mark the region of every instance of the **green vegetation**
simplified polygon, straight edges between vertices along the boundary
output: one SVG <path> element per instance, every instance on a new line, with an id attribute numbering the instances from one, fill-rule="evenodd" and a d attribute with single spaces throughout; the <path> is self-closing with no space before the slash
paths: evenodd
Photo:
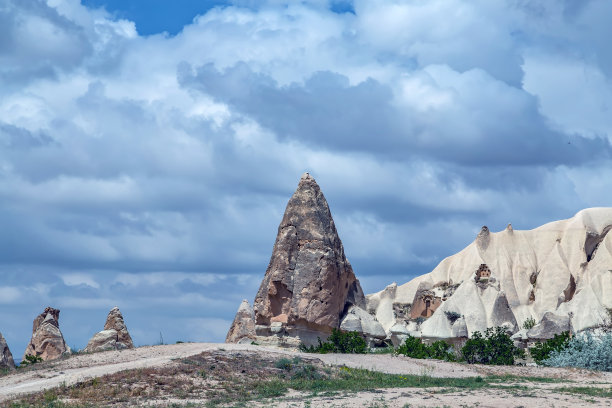
<path id="1" fill-rule="evenodd" d="M 421 339 L 410 336 L 408 336 L 404 343 L 397 348 L 396 353 L 404 355 L 413 358 L 425 359 L 429 358 L 434 359 L 438 359 L 448 361 L 456 361 L 456 357 L 454 353 L 451 345 L 444 341 L 437 341 L 428 346 L 421 341 Z"/>
<path id="2" fill-rule="evenodd" d="M 595 336 L 589 332 L 585 332 L 575 336 L 568 341 L 562 349 L 558 350 L 551 350 L 548 358 L 542 362 L 545 365 L 559 367 L 577 367 L 595 370 L 612 372 L 612 333 L 606 333 L 600 336 Z"/>
<path id="3" fill-rule="evenodd" d="M 451 311 L 446 311 L 444 312 L 447 318 L 450 322 L 451 324 L 456 323 L 454 322 L 460 318 L 461 318 L 461 314 Z"/>
<path id="4" fill-rule="evenodd" d="M 23 367 L 36 364 L 42 362 L 43 360 L 40 356 L 32 355 L 26 355 L 24 360 L 22 360 L 19 366 L 19 367 Z"/>
<path id="5" fill-rule="evenodd" d="M 478 331 L 474 332 L 472 338 L 468 339 L 461 351 L 462 359 L 470 364 L 474 363 L 496 365 L 513 365 L 516 358 L 524 358 L 524 351 L 516 347 L 510 337 L 501 326 L 494 329 L 490 328 L 486 329 L 484 336 Z"/>
<path id="6" fill-rule="evenodd" d="M 536 325 L 536 323 L 535 319 L 531 317 L 532 318 L 529 318 L 524 321 L 522 326 L 524 330 L 525 329 L 528 330 L 532 328 Z"/>
<path id="7" fill-rule="evenodd" d="M 322 342 L 320 338 L 318 338 L 318 346 L 307 346 L 303 344 L 300 345 L 300 350 L 309 353 L 354 353 L 363 354 L 368 352 L 368 348 L 367 344 L 361 335 L 357 331 L 346 332 L 340 331 L 342 330 L 333 329 L 331 334 L 328 338 L 326 342 Z"/>
<path id="8" fill-rule="evenodd" d="M 570 339 L 569 332 L 565 331 L 559 335 L 555 334 L 553 338 L 549 339 L 544 342 L 537 342 L 529 351 L 534 360 L 538 364 L 543 364 L 544 361 L 548 359 L 553 351 L 558 352 L 566 348 L 568 343 Z"/>

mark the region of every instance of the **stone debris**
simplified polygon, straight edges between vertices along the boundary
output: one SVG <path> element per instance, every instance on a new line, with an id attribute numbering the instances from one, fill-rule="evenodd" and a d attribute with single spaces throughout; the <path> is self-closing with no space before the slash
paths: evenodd
<path id="1" fill-rule="evenodd" d="M 45 360 L 53 360 L 58 358 L 65 354 L 70 353 L 71 349 L 67 346 L 59 327 L 59 318 L 60 310 L 48 306 L 43 312 L 34 319 L 33 324 L 32 337 L 24 353 L 23 360 L 25 360 L 27 355 L 37 356 Z"/>

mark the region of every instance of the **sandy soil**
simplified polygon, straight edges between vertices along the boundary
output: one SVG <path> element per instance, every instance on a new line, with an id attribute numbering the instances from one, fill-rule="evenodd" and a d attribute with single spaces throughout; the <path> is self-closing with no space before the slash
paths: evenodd
<path id="1" fill-rule="evenodd" d="M 26 371 L 18 371 L 0 378 L 0 403 L 21 394 L 31 393 L 64 385 L 71 385 L 88 379 L 129 369 L 163 366 L 173 360 L 190 356 L 206 351 L 223 350 L 230 354 L 240 351 L 261 351 L 282 355 L 297 355 L 315 357 L 327 364 L 374 370 L 388 373 L 426 375 L 434 377 L 466 377 L 507 374 L 521 376 L 557 378 L 572 381 L 571 386 L 612 387 L 612 373 L 591 372 L 586 370 L 531 367 L 505 367 L 471 366 L 432 360 L 419 360 L 389 355 L 315 355 L 259 346 L 247 345 L 203 343 L 183 343 L 183 344 L 141 347 L 137 349 L 78 355 L 66 359 L 45 363 Z M 416 406 L 430 407 L 435 406 L 523 407 L 536 406 L 541 407 L 612 406 L 612 401 L 591 397 L 558 393 L 555 389 L 568 383 L 536 383 L 528 392 L 524 389 L 515 391 L 489 390 L 443 392 L 433 389 L 395 389 L 307 398 L 297 392 L 272 405 L 277 406 L 293 407 L 310 406 L 340 407 L 385 406 L 393 407 Z M 270 403 L 253 403 L 252 406 L 266 406 Z"/>

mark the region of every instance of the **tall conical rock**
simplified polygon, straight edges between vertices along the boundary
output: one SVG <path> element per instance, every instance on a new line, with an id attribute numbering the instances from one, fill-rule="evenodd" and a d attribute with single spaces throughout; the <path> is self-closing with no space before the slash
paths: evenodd
<path id="1" fill-rule="evenodd" d="M 11 370 L 15 368 L 15 365 L 12 354 L 9 349 L 8 345 L 1 332 L 0 334 L 0 370 L 7 369 Z"/>
<path id="2" fill-rule="evenodd" d="M 340 326 L 341 319 L 351 305 L 365 308 L 365 299 L 360 285 L 345 254 L 326 200 L 314 178 L 306 172 L 301 178 L 297 189 L 288 203 L 281 223 L 279 227 L 270 262 L 254 303 L 254 310 L 258 335 L 277 334 L 286 334 L 308 343 L 316 340 L 317 335 L 323 337 L 333 329 Z"/>
<path id="3" fill-rule="evenodd" d="M 33 324 L 33 332 L 32 337 L 24 353 L 23 360 L 28 355 L 32 355 L 40 357 L 44 360 L 50 360 L 57 359 L 65 353 L 69 353 L 71 350 L 66 344 L 59 327 L 59 316 L 60 310 L 48 306 L 43 312 L 34 319 Z"/>
<path id="4" fill-rule="evenodd" d="M 126 326 L 122 315 L 118 307 L 114 307 L 109 313 L 104 326 L 104 330 L 95 334 L 89 341 L 84 351 L 87 352 L 93 352 L 109 350 L 119 350 L 123 349 L 134 348 L 133 342 Z"/>
<path id="5" fill-rule="evenodd" d="M 233 343 L 250 342 L 256 339 L 254 310 L 246 299 L 244 299 L 239 307 L 231 327 L 227 335 L 226 340 L 227 343 Z"/>

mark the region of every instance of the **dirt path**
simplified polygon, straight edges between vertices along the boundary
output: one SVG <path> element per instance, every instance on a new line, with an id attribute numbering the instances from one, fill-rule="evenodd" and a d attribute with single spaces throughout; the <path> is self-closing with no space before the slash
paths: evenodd
<path id="1" fill-rule="evenodd" d="M 78 355 L 66 359 L 40 364 L 24 371 L 20 370 L 0 378 L 0 403 L 19 395 L 31 393 L 65 385 L 71 385 L 88 379 L 132 369 L 163 366 L 173 360 L 195 355 L 205 351 L 224 350 L 231 354 L 240 351 L 253 351 L 271 353 L 281 355 L 317 358 L 330 365 L 343 365 L 354 368 L 361 368 L 395 374 L 425 375 L 435 377 L 470 377 L 492 375 L 508 375 L 557 378 L 573 381 L 575 386 L 595 383 L 602 387 L 612 388 L 612 373 L 603 373 L 572 369 L 559 369 L 532 367 L 500 367 L 470 366 L 433 360 L 419 360 L 389 355 L 341 355 L 335 354 L 319 355 L 305 354 L 293 351 L 250 345 L 203 343 L 183 343 L 183 344 L 141 347 L 137 349 Z M 386 390 L 382 393 L 360 393 L 360 398 L 370 395 L 372 402 L 383 399 L 390 406 L 403 406 L 405 400 L 409 405 L 416 397 L 422 406 L 429 406 L 428 402 L 444 405 L 456 406 L 458 396 L 447 395 L 432 397 L 430 391 L 394 389 Z M 498 393 L 487 398 L 493 400 L 503 398 L 491 406 L 506 406 L 508 396 L 503 397 Z M 547 391 L 547 386 L 540 383 L 539 388 L 545 394 L 554 394 L 554 387 Z M 563 402 L 574 403 L 581 402 L 580 398 L 564 398 Z M 321 405 L 326 406 L 325 400 L 319 401 L 315 400 L 313 406 Z M 354 396 L 345 401 L 350 406 L 358 406 L 351 403 Z"/>

